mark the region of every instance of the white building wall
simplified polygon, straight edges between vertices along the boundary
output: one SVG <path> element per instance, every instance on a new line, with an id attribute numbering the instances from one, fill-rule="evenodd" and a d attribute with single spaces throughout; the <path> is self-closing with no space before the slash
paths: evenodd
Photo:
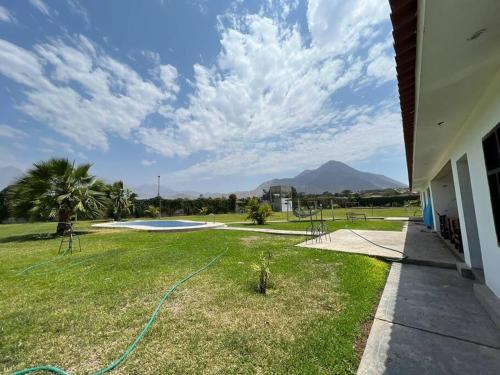
<path id="1" fill-rule="evenodd" d="M 468 239 L 466 233 L 467 228 L 466 227 L 462 199 L 460 192 L 460 187 L 458 179 L 457 169 L 456 162 L 452 162 L 452 166 L 454 182 L 457 198 L 457 205 L 460 222 L 462 242 L 464 251 L 464 259 L 466 264 L 470 267 L 472 267 L 471 256 L 469 249 Z M 473 167 L 471 159 L 468 160 L 469 168 Z M 488 195 L 489 193 L 489 187 L 488 189 Z M 475 207 L 477 210 L 477 205 Z M 471 178 L 472 180 L 472 173 Z M 477 222 L 477 216 L 476 219 Z"/>
<path id="2" fill-rule="evenodd" d="M 450 170 L 450 174 L 431 181 L 433 201 L 434 227 L 437 232 L 439 229 L 439 215 L 445 215 L 449 217 L 456 217 L 458 216 L 456 196 L 451 168 L 448 166 L 446 167 Z"/>
<path id="3" fill-rule="evenodd" d="M 475 208 L 479 239 L 486 282 L 487 286 L 500 298 L 500 248 L 498 244 L 495 230 L 489 190 L 482 146 L 482 140 L 485 135 L 500 122 L 500 71 L 483 95 L 454 140 L 450 140 L 450 145 L 441 158 L 435 165 L 430 176 L 427 186 L 433 190 L 430 182 L 449 160 L 451 161 L 459 216 L 464 247 L 464 257 L 470 267 L 471 261 L 467 240 L 465 223 L 456 165 L 457 161 L 465 154 L 467 155 L 471 180 L 471 185 Z M 430 197 L 435 207 L 434 197 Z M 436 229 L 440 224 L 435 222 Z"/>

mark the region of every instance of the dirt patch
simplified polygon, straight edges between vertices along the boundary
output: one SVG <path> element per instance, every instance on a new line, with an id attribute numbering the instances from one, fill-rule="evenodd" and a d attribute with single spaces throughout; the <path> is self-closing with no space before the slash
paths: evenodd
<path id="1" fill-rule="evenodd" d="M 370 319 L 366 320 L 365 322 L 361 323 L 359 330 L 359 335 L 355 343 L 355 349 L 357 358 L 359 363 L 360 362 L 365 349 L 369 334 L 375 318 L 376 310 L 378 309 L 378 305 L 382 296 L 383 291 L 384 287 L 378 294 L 378 303 L 376 303 L 371 314 Z"/>
<path id="2" fill-rule="evenodd" d="M 369 334 L 371 330 L 372 324 L 373 326 L 374 317 L 373 317 L 368 320 L 362 323 L 359 330 L 359 336 L 355 343 L 355 347 L 356 355 L 358 362 L 362 360 L 361 359 L 365 349 Z"/>
<path id="3" fill-rule="evenodd" d="M 247 236 L 249 237 L 245 237 L 241 238 L 242 243 L 247 246 L 259 241 L 262 241 L 262 237 L 258 236 Z"/>

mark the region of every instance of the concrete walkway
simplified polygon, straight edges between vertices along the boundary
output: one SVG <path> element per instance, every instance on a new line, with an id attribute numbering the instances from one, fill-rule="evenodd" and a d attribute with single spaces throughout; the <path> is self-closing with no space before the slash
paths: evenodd
<path id="1" fill-rule="evenodd" d="M 232 222 L 227 222 L 224 224 L 245 224 L 247 225 L 252 223 L 249 221 L 230 221 Z M 286 223 L 289 221 L 285 220 L 267 220 L 266 223 Z"/>
<path id="2" fill-rule="evenodd" d="M 500 332 L 474 296 L 471 281 L 460 277 L 456 271 L 439 268 L 393 263 L 374 321 L 358 371 L 358 375 L 391 374 L 467 374 L 500 374 Z"/>
<path id="3" fill-rule="evenodd" d="M 355 230 L 343 229 L 339 230 L 332 233 L 328 236 L 324 236 L 318 240 L 309 240 L 296 246 L 363 254 L 376 257 L 401 259 L 406 256 L 405 262 L 426 265 L 432 265 L 447 268 L 455 268 L 458 260 L 452 253 L 445 244 L 436 234 L 428 231 L 422 224 L 410 222 L 400 231 Z"/>
<path id="4" fill-rule="evenodd" d="M 287 235 L 295 235 L 304 236 L 307 234 L 306 231 L 288 230 L 271 229 L 261 228 L 238 227 L 232 226 L 228 226 L 224 227 L 219 227 L 214 229 L 219 230 L 231 230 L 242 231 L 257 232 L 270 234 Z"/>

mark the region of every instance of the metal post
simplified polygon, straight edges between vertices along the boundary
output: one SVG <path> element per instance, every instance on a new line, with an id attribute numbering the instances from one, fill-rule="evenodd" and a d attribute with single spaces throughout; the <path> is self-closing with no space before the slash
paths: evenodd
<path id="1" fill-rule="evenodd" d="M 322 207 L 322 203 L 319 204 L 320 209 L 321 231 L 322 235 L 324 232 L 324 225 L 323 220 Z"/>
<path id="2" fill-rule="evenodd" d="M 298 211 L 299 221 L 301 221 L 301 210 L 300 203 L 300 199 L 301 198 L 297 197 L 298 205 Z"/>
<path id="3" fill-rule="evenodd" d="M 160 187 L 160 177 L 158 174 L 158 196 L 159 208 L 159 212 L 158 217 L 161 218 L 161 204 Z"/>
<path id="4" fill-rule="evenodd" d="M 331 205 L 332 219 L 332 221 L 336 221 L 335 220 L 334 212 L 333 199 L 330 200 Z"/>

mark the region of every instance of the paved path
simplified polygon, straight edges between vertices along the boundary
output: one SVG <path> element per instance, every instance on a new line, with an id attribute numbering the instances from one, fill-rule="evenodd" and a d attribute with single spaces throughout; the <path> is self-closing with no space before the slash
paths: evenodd
<path id="1" fill-rule="evenodd" d="M 237 221 L 227 222 L 224 224 L 247 224 L 245 225 L 251 224 L 251 221 L 247 221 L 249 220 L 245 221 Z M 267 220 L 266 223 L 286 223 L 289 221 L 285 220 Z"/>
<path id="2" fill-rule="evenodd" d="M 451 252 L 442 240 L 434 233 L 427 231 L 423 225 L 410 222 L 400 231 L 355 230 L 343 229 L 334 232 L 327 236 L 321 237 L 321 241 L 309 240 L 298 245 L 297 246 L 362 254 L 378 257 L 402 259 L 403 255 L 407 257 L 406 261 L 413 263 L 438 266 L 448 268 L 455 268 L 458 260 Z"/>
<path id="3" fill-rule="evenodd" d="M 358 375 L 393 374 L 419 375 L 428 374 L 465 374 L 484 375 L 500 373 L 500 332 L 474 296 L 471 281 L 460 277 L 456 271 L 439 268 L 393 263 L 374 321 L 358 371 Z"/>
<path id="4" fill-rule="evenodd" d="M 307 234 L 306 231 L 288 230 L 271 229 L 259 228 L 239 227 L 231 226 L 228 226 L 224 227 L 219 227 L 214 229 L 219 230 L 234 230 L 241 231 L 258 232 L 271 234 L 288 235 L 295 235 L 304 236 Z"/>

